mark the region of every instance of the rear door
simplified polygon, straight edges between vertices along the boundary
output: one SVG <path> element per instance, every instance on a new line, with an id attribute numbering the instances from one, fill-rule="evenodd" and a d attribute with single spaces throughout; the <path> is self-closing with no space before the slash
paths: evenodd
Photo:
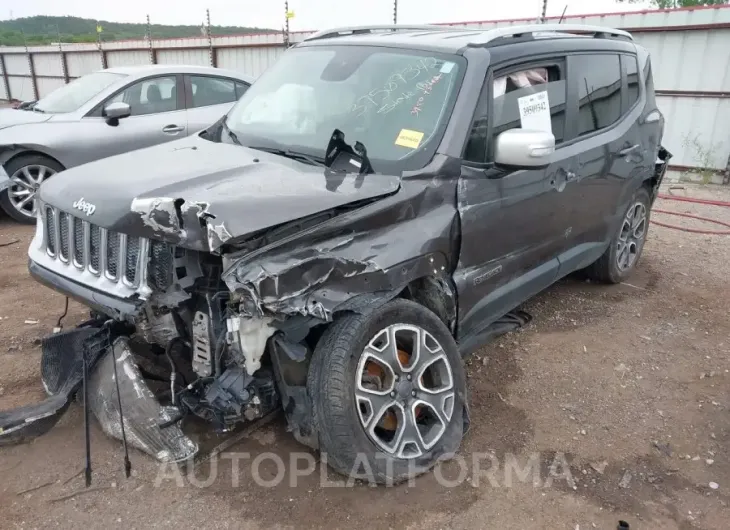
<path id="1" fill-rule="evenodd" d="M 497 66 L 488 76 L 475 116 L 470 137 L 466 147 L 457 197 L 461 221 L 461 248 L 459 264 L 454 276 L 459 296 L 460 327 L 458 332 L 460 344 L 479 343 L 479 334 L 488 325 L 552 283 L 557 276 L 558 268 L 557 256 L 564 241 L 562 195 L 558 190 L 573 168 L 574 158 L 560 154 L 566 119 L 566 69 L 563 55 L 533 61 L 521 61 Z M 550 123 L 557 145 L 554 162 L 546 168 L 523 170 L 512 170 L 495 166 L 492 160 L 492 148 L 495 137 L 504 131 L 522 126 L 520 99 L 547 91 L 550 111 Z"/>
<path id="2" fill-rule="evenodd" d="M 79 164 L 174 140 L 185 136 L 187 131 L 187 118 L 183 103 L 182 76 L 173 74 L 147 78 L 134 82 L 110 97 L 80 121 L 76 138 L 79 145 L 89 145 L 88 149 L 79 150 Z M 110 125 L 103 116 L 103 109 L 112 102 L 124 102 L 130 105 L 132 113 L 129 117 L 120 119 L 116 125 Z"/>
<path id="3" fill-rule="evenodd" d="M 233 105 L 250 86 L 242 81 L 223 77 L 207 75 L 185 75 L 186 98 L 186 106 L 188 110 L 188 126 L 191 135 L 210 126 L 227 113 Z"/>
<path id="4" fill-rule="evenodd" d="M 623 215 L 623 197 L 641 184 L 645 149 L 641 141 L 639 127 L 640 110 L 638 104 L 639 88 L 636 56 L 616 50 L 574 54 L 567 57 L 570 76 L 570 102 L 578 117 L 569 124 L 569 133 L 573 139 L 570 148 L 576 150 L 578 162 L 574 179 L 567 183 L 565 194 L 569 215 L 566 228 L 572 235 L 561 257 L 561 276 L 588 265 L 600 257 L 614 232 L 619 217 Z"/>

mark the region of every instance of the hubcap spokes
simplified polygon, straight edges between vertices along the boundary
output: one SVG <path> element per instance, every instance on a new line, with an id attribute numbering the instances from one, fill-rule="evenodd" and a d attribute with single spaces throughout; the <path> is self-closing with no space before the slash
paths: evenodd
<path id="1" fill-rule="evenodd" d="M 430 333 L 417 326 L 402 324 L 394 324 L 378 332 L 361 354 L 356 373 L 355 400 L 361 424 L 370 438 L 384 451 L 399 458 L 415 458 L 430 450 L 442 437 L 453 414 L 455 394 L 452 371 L 443 348 Z"/>
<path id="2" fill-rule="evenodd" d="M 618 269 L 623 272 L 632 268 L 635 263 L 643 244 L 646 235 L 647 225 L 647 213 L 645 205 L 640 202 L 636 202 L 628 211 L 623 221 L 617 245 L 616 260 Z"/>
<path id="3" fill-rule="evenodd" d="M 43 181 L 56 173 L 53 169 L 43 165 L 29 165 L 18 169 L 10 178 L 11 183 L 8 192 L 10 201 L 14 208 L 20 213 L 29 217 L 35 217 L 37 210 L 37 203 L 36 196 L 38 189 Z"/>

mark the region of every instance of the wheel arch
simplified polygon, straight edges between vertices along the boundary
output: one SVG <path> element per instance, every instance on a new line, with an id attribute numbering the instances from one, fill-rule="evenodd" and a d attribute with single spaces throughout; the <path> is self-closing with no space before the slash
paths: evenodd
<path id="1" fill-rule="evenodd" d="M 14 145 L 8 148 L 0 148 L 0 165 L 4 167 L 19 157 L 28 156 L 41 156 L 50 159 L 65 169 L 66 167 L 59 159 L 50 153 L 44 150 L 39 146 Z"/>

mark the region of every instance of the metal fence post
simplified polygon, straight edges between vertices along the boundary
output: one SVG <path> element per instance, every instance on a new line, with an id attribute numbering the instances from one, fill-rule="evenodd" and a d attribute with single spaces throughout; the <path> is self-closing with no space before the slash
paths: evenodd
<path id="1" fill-rule="evenodd" d="M 3 80 L 5 88 L 6 96 L 8 100 L 13 100 L 10 90 L 9 78 L 4 58 L 4 54 L 0 53 L 0 68 L 2 68 Z"/>
<path id="2" fill-rule="evenodd" d="M 62 71 L 65 83 L 68 84 L 70 80 L 68 69 L 67 57 L 66 52 L 62 51 L 61 52 L 61 61 Z"/>
<path id="3" fill-rule="evenodd" d="M 398 4 L 398 0 L 394 0 L 393 19 L 393 24 L 396 25 L 397 23 L 397 18 Z"/>
<path id="4" fill-rule="evenodd" d="M 288 0 L 285 0 L 285 23 L 284 42 L 284 46 L 287 50 L 290 46 L 290 38 L 289 19 L 289 15 Z"/>
<path id="5" fill-rule="evenodd" d="M 37 79 L 35 73 L 35 69 L 32 54 L 29 49 L 26 36 L 23 30 L 21 28 L 21 33 L 23 37 L 24 45 L 25 50 L 27 59 L 33 92 L 33 100 L 38 100 L 39 98 L 37 84 Z"/>
<path id="6" fill-rule="evenodd" d="M 33 99 L 34 101 L 39 99 L 39 94 L 36 74 L 35 71 L 35 67 L 33 59 L 33 54 L 29 51 L 27 45 L 26 47 L 27 55 L 30 73 L 32 82 L 33 94 Z"/>
<path id="7" fill-rule="evenodd" d="M 213 45 L 210 17 L 210 10 L 206 8 L 206 35 L 208 40 L 209 52 L 209 62 L 212 67 L 217 67 L 217 56 L 216 51 Z"/>
<path id="8" fill-rule="evenodd" d="M 97 21 L 97 46 L 100 53 L 100 58 L 102 69 L 107 69 L 108 67 L 107 60 L 107 56 L 102 44 L 101 33 L 100 28 Z"/>
<path id="9" fill-rule="evenodd" d="M 146 35 L 148 42 L 149 50 L 149 54 L 150 64 L 157 64 L 157 57 L 156 52 L 153 47 L 152 37 L 151 32 L 151 27 L 150 18 L 148 14 L 146 18 L 147 24 L 147 30 Z"/>
<path id="10" fill-rule="evenodd" d="M 67 63 L 67 58 L 65 53 L 62 47 L 62 38 L 60 32 L 59 26 L 57 24 L 57 30 L 58 46 L 60 54 L 61 65 L 62 73 L 64 80 L 65 84 L 69 84 L 69 77 Z"/>

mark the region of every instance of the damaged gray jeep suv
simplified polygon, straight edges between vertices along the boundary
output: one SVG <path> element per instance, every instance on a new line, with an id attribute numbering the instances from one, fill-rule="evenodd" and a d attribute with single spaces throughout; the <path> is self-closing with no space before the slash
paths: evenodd
<path id="1" fill-rule="evenodd" d="M 73 168 L 42 185 L 36 234 L 29 251 L 29 270 L 38 281 L 92 308 L 92 319 L 75 330 L 54 335 L 44 343 L 44 381 L 55 407 L 45 418 L 60 412 L 85 381 L 85 400 L 106 431 L 163 460 L 183 460 L 198 452 L 198 444 L 181 427 L 187 418 L 201 417 L 221 433 L 282 408 L 293 436 L 320 451 L 335 470 L 350 475 L 365 463 L 378 482 L 398 482 L 424 471 L 458 449 L 469 422 L 463 356 L 483 345 L 490 337 L 525 323 L 518 306 L 571 272 L 585 269 L 592 278 L 612 283 L 623 281 L 635 269 L 647 236 L 650 211 L 671 156 L 660 145 L 665 121 L 655 102 L 649 56 L 626 32 L 590 26 L 541 25 L 481 30 L 426 26 L 345 28 L 315 34 L 286 52 L 220 121 L 193 137 Z M 64 365 L 72 384 L 61 380 L 51 367 Z"/>

